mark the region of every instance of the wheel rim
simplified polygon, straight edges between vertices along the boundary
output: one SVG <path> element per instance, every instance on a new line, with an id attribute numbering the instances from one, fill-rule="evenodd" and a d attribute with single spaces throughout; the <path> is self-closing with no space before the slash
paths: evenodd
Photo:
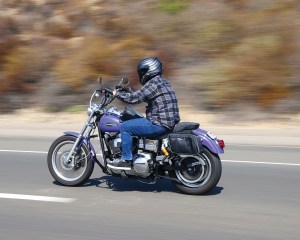
<path id="1" fill-rule="evenodd" d="M 211 175 L 211 163 L 209 159 L 206 155 L 202 153 L 201 155 L 193 156 L 182 157 L 179 163 L 181 165 L 181 169 L 175 171 L 177 177 L 180 182 L 186 186 L 194 188 L 197 187 L 204 185 L 209 179 Z"/>
<path id="2" fill-rule="evenodd" d="M 54 171 L 57 175 L 60 178 L 66 181 L 75 181 L 82 177 L 87 167 L 87 155 L 83 148 L 81 146 L 81 154 L 79 157 L 81 163 L 84 166 L 76 167 L 75 166 L 74 160 L 67 162 L 67 157 L 74 144 L 74 141 L 65 141 L 60 143 L 55 147 L 55 148 L 52 155 L 52 166 Z"/>

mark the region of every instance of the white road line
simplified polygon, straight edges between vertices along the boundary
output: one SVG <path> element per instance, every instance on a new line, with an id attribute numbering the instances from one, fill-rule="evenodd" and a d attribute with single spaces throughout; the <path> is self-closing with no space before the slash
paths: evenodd
<path id="1" fill-rule="evenodd" d="M 49 152 L 41 151 L 33 151 L 19 150 L 0 150 L 0 152 L 6 152 L 21 153 L 29 153 L 42 154 L 46 154 Z"/>
<path id="2" fill-rule="evenodd" d="M 4 152 L 15 153 L 26 153 L 41 154 L 48 154 L 48 152 L 44 151 L 34 151 L 18 150 L 0 150 L 0 152 Z M 102 156 L 101 152 L 100 154 L 95 154 L 98 156 Z"/>
<path id="3" fill-rule="evenodd" d="M 70 203 L 76 200 L 72 198 L 68 198 L 52 197 L 46 196 L 28 195 L 16 194 L 0 193 L 0 198 L 10 199 L 25 200 L 39 201 L 50 202 L 66 203 Z"/>
<path id="4" fill-rule="evenodd" d="M 226 143 L 226 146 L 230 146 L 245 147 L 252 147 L 267 148 L 289 148 L 296 149 L 300 148 L 300 146 L 293 146 L 285 145 L 287 146 L 283 145 L 265 145 L 249 144 L 232 144 L 228 143 L 227 145 Z"/>
<path id="5" fill-rule="evenodd" d="M 287 163 L 271 162 L 263 162 L 251 161 L 247 161 L 231 160 L 221 160 L 222 162 L 237 163 L 255 164 L 259 164 L 274 165 L 279 165 L 294 166 L 300 166 L 300 164 L 294 163 Z"/>
<path id="6" fill-rule="evenodd" d="M 222 162 L 239 163 L 257 164 L 275 165 L 279 165 L 296 166 L 300 166 L 300 163 L 287 163 L 269 162 L 265 162 L 253 161 L 249 161 L 231 160 L 221 160 Z M 0 150 L 0 152 L 4 152 L 21 153 L 27 153 L 42 154 L 46 154 L 49 152 L 39 151 L 32 151 L 14 150 Z M 97 154 L 97 156 L 101 156 L 101 154 Z"/>

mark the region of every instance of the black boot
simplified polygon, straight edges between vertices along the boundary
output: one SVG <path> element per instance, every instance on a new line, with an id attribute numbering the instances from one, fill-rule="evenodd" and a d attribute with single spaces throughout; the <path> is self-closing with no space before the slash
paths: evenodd
<path id="1" fill-rule="evenodd" d="M 121 170 L 130 170 L 132 167 L 132 162 L 134 161 L 128 161 L 115 159 L 112 163 L 108 163 L 107 165 L 109 168 Z"/>

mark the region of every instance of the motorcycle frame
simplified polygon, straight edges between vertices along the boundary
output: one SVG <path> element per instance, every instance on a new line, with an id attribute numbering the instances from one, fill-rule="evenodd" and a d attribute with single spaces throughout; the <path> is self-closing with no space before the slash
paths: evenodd
<path id="1" fill-rule="evenodd" d="M 100 90 L 96 90 L 93 94 L 90 100 L 90 104 L 89 109 L 90 109 L 89 116 L 86 121 L 83 127 L 79 133 L 75 132 L 64 132 L 65 135 L 73 136 L 77 138 L 70 152 L 66 158 L 70 161 L 74 161 L 74 154 L 75 150 L 80 149 L 83 143 L 87 145 L 91 152 L 91 160 L 99 165 L 103 172 L 107 173 L 107 155 L 105 151 L 104 132 L 100 128 L 99 124 L 101 119 L 105 112 L 102 108 L 105 104 L 93 105 L 92 102 L 93 97 L 98 95 Z M 224 151 L 219 145 L 216 137 L 212 137 L 206 130 L 199 128 L 193 131 L 193 133 L 200 136 L 202 145 L 208 149 L 213 153 L 220 154 L 224 153 Z M 99 136 L 100 148 L 102 153 L 104 166 L 97 158 L 95 149 L 90 142 L 90 138 Z M 98 135 L 91 136 L 92 132 L 96 127 L 98 131 Z M 160 149 L 157 149 L 156 156 L 160 153 Z M 84 134 L 88 128 L 90 128 L 87 134 Z M 114 98 L 112 98 L 110 102 L 112 102 Z M 92 123 L 92 118 L 94 120 Z"/>
<path id="2" fill-rule="evenodd" d="M 96 117 L 96 122 L 95 120 L 92 124 L 91 121 L 95 116 L 95 111 L 89 117 L 86 122 L 84 126 L 80 132 L 64 132 L 65 135 L 73 136 L 77 138 L 69 154 L 71 157 L 76 149 L 80 149 L 80 148 L 83 143 L 87 145 L 91 152 L 91 160 L 99 165 L 104 172 L 107 172 L 106 168 L 107 162 L 107 158 L 105 150 L 104 134 L 99 127 L 99 122 L 102 115 Z M 213 139 L 209 137 L 208 132 L 203 129 L 199 128 L 195 130 L 194 129 L 193 133 L 201 137 L 201 141 L 203 146 L 207 148 L 212 152 L 216 154 L 220 154 L 224 153 L 224 151 L 217 142 L 217 138 Z M 97 158 L 96 152 L 94 147 L 90 141 L 90 138 L 97 137 L 99 137 L 100 148 L 102 153 L 104 165 L 100 162 Z M 94 128 L 98 129 L 98 135 L 90 135 Z M 87 134 L 84 135 L 88 127 L 91 127 Z M 159 152 L 156 152 L 156 155 L 159 155 Z"/>

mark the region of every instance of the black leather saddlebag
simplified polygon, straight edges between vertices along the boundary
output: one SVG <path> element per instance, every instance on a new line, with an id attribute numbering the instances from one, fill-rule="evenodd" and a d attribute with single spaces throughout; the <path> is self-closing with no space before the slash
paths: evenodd
<path id="1" fill-rule="evenodd" d="M 192 134 L 187 134 L 173 133 L 168 135 L 171 151 L 178 154 L 196 154 L 200 153 L 202 148 L 201 139 L 199 136 Z"/>

